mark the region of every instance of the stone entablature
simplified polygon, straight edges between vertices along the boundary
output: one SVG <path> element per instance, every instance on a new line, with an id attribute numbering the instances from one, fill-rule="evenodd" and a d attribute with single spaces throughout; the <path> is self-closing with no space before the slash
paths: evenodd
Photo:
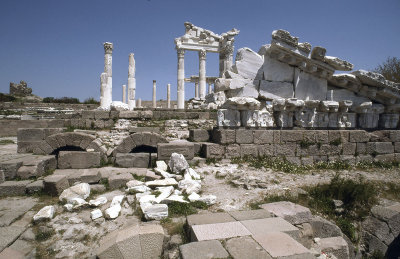
<path id="1" fill-rule="evenodd" d="M 379 161 L 388 162 L 400 160 L 400 130 L 385 130 L 369 132 L 362 130 L 269 130 L 246 129 L 244 128 L 237 129 L 219 129 L 215 128 L 209 135 L 214 143 L 206 143 L 203 134 L 191 132 L 191 136 L 200 136 L 199 140 L 192 137 L 191 141 L 201 141 L 202 156 L 209 158 L 225 158 L 242 157 L 247 155 L 254 156 L 265 156 L 279 158 L 284 158 L 292 163 L 300 165 L 309 165 L 317 162 L 342 161 L 350 163 Z M 193 130 L 196 131 L 203 131 L 207 133 L 205 130 Z"/>

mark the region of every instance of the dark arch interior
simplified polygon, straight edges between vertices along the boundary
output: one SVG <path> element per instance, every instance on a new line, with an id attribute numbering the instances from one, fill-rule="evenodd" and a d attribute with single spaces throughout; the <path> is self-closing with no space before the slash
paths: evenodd
<path id="1" fill-rule="evenodd" d="M 157 153 L 157 148 L 155 147 L 150 146 L 146 145 L 139 145 L 141 146 L 137 146 L 130 151 L 130 153 Z"/>
<path id="2" fill-rule="evenodd" d="M 74 146 L 70 146 L 66 145 L 68 146 L 64 146 L 54 150 L 54 151 L 50 154 L 55 155 L 58 157 L 60 151 L 86 151 L 80 147 Z"/>

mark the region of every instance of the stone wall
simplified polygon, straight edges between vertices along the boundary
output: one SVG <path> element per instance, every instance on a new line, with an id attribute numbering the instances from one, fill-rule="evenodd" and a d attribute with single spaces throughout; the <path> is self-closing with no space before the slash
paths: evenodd
<path id="1" fill-rule="evenodd" d="M 34 103 L 14 102 L 0 102 L 0 110 L 10 110 L 19 109 L 40 108 L 53 108 L 57 110 L 61 109 L 65 109 L 80 110 L 96 109 L 99 105 L 95 104 L 78 104 L 56 103 Z"/>
<path id="2" fill-rule="evenodd" d="M 286 159 L 290 162 L 300 165 L 307 165 L 322 161 L 346 161 L 352 165 L 358 162 L 383 161 L 400 161 L 400 130 L 384 130 L 368 132 L 363 130 L 287 130 L 219 129 L 215 128 L 209 135 L 214 143 L 209 143 L 205 142 L 201 143 L 201 152 L 204 157 L 209 158 L 223 158 L 242 157 L 246 155 L 259 156 L 281 157 Z M 191 130 L 191 140 L 200 142 L 205 141 L 206 130 L 197 130 Z"/>
<path id="3" fill-rule="evenodd" d="M 216 112 L 205 110 L 185 110 L 157 109 L 138 109 L 134 111 L 111 111 L 89 110 L 70 112 L 66 113 L 66 112 L 51 114 L 51 119 L 30 120 L 12 119 L 14 120 L 4 119 L 0 119 L 0 137 L 9 136 L 16 136 L 18 128 L 55 128 L 70 127 L 86 129 L 109 129 L 113 127 L 115 122 L 119 119 L 143 121 L 141 120 L 154 120 L 158 121 L 167 120 L 193 120 L 197 119 L 210 120 L 216 120 Z"/>

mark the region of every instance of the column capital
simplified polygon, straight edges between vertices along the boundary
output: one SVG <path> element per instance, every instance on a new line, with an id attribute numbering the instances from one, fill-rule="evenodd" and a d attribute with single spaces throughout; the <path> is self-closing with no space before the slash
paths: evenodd
<path id="1" fill-rule="evenodd" d="M 108 42 L 104 42 L 106 43 L 103 43 L 105 54 L 112 54 L 113 48 L 113 43 Z"/>
<path id="2" fill-rule="evenodd" d="M 185 49 L 179 48 L 177 50 L 178 58 L 183 58 L 185 53 Z"/>
<path id="3" fill-rule="evenodd" d="M 199 56 L 200 61 L 201 60 L 205 60 L 206 58 L 206 50 L 203 49 L 198 52 Z"/>

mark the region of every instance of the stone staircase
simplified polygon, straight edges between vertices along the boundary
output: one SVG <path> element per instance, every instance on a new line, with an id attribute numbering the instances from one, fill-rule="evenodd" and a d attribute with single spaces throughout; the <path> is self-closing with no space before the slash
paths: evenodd
<path id="1" fill-rule="evenodd" d="M 341 236 L 336 236 L 321 238 L 316 237 L 313 233 L 318 233 L 318 231 L 311 231 L 311 234 L 307 234 L 302 225 L 315 219 L 307 208 L 288 202 L 280 202 L 276 203 L 266 204 L 269 208 L 250 211 L 240 211 L 191 215 L 187 217 L 188 233 L 191 243 L 180 246 L 180 251 L 183 259 L 218 258 L 281 258 L 290 259 L 327 258 L 351 258 L 347 241 Z M 327 255 L 331 257 L 319 257 Z M 295 221 L 297 225 L 291 224 Z"/>

